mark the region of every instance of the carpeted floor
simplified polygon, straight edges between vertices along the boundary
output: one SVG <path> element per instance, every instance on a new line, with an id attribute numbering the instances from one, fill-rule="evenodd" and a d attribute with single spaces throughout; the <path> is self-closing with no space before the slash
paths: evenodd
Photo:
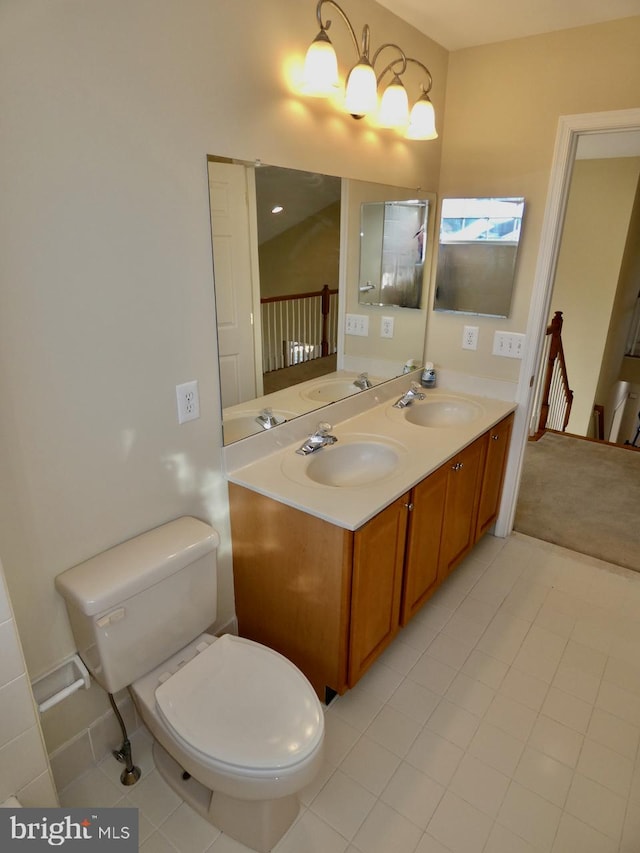
<path id="1" fill-rule="evenodd" d="M 519 532 L 635 570 L 640 572 L 640 452 L 560 434 L 547 432 L 538 442 L 528 442 L 526 453 L 514 527 Z"/>

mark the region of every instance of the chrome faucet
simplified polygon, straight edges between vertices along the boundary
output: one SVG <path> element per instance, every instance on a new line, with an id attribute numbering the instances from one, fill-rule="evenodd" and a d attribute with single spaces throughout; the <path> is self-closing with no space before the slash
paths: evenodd
<path id="1" fill-rule="evenodd" d="M 422 400 L 425 398 L 425 394 L 420 391 L 420 387 L 417 383 L 413 382 L 409 390 L 393 404 L 393 407 L 402 409 L 412 404 L 414 400 Z"/>
<path id="2" fill-rule="evenodd" d="M 331 424 L 322 422 L 318 424 L 315 432 L 310 436 L 296 452 L 302 455 L 308 455 L 328 445 L 332 445 L 338 441 L 337 437 L 329 434 L 329 432 L 332 428 Z"/>
<path id="3" fill-rule="evenodd" d="M 362 372 L 353 383 L 355 386 L 361 390 L 369 389 L 373 387 L 373 383 L 369 380 L 367 372 Z"/>
<path id="4" fill-rule="evenodd" d="M 281 424 L 285 422 L 284 418 L 274 415 L 273 410 L 269 407 L 265 407 L 255 419 L 258 424 L 260 424 L 263 429 L 267 430 L 273 427 Z"/>

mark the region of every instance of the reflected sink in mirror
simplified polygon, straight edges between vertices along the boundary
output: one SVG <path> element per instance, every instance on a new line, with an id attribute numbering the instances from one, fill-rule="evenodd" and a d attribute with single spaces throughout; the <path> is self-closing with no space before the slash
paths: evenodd
<path id="1" fill-rule="evenodd" d="M 404 410 L 404 416 L 407 421 L 416 425 L 433 428 L 443 428 L 467 425 L 478 419 L 483 413 L 482 407 L 475 402 L 462 398 L 452 396 L 413 403 Z"/>
<path id="2" fill-rule="evenodd" d="M 320 403 L 331 403 L 360 392 L 362 389 L 355 385 L 353 379 L 344 378 L 324 381 L 312 388 L 301 392 L 301 396 L 308 400 Z M 371 384 L 374 385 L 378 384 L 383 380 L 373 377 L 368 377 Z"/>
<path id="3" fill-rule="evenodd" d="M 288 478 L 302 484 L 347 488 L 351 488 L 369 485 L 391 475 L 398 470 L 407 451 L 400 443 L 365 436 L 358 438 L 351 436 L 345 442 L 323 448 L 306 457 L 294 456 L 286 457 L 282 464 L 282 471 Z"/>

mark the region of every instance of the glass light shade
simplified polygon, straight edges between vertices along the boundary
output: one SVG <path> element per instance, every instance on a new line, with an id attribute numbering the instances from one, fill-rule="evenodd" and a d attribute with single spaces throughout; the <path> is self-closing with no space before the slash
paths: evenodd
<path id="1" fill-rule="evenodd" d="M 362 117 L 375 111 L 377 107 L 377 83 L 374 69 L 365 57 L 361 57 L 357 65 L 353 67 L 349 74 L 346 87 L 345 100 L 346 111 L 355 116 Z"/>
<path id="2" fill-rule="evenodd" d="M 438 135 L 435 126 L 435 112 L 432 104 L 427 94 L 425 92 L 414 105 L 411 111 L 408 128 L 405 135 L 407 139 L 422 140 L 436 139 Z"/>
<path id="3" fill-rule="evenodd" d="M 407 126 L 409 119 L 409 106 L 407 93 L 399 77 L 395 75 L 391 83 L 385 90 L 382 96 L 378 118 L 378 124 L 382 127 L 403 129 Z"/>
<path id="4" fill-rule="evenodd" d="M 339 86 L 337 58 L 332 43 L 322 29 L 308 49 L 305 59 L 302 82 L 302 87 L 305 94 L 315 97 L 326 98 L 335 93 Z"/>

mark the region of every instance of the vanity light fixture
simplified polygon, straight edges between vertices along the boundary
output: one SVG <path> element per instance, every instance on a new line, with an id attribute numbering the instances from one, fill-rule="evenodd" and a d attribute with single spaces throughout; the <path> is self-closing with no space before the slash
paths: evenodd
<path id="1" fill-rule="evenodd" d="M 332 20 L 322 21 L 322 7 L 326 2 L 337 11 L 346 25 L 355 49 L 357 60 L 347 76 L 344 92 L 344 107 L 356 120 L 368 116 L 380 127 L 391 128 L 401 132 L 409 139 L 424 140 L 437 138 L 434 109 L 428 94 L 432 87 L 432 77 L 427 67 L 418 60 L 408 56 L 397 44 L 388 42 L 381 45 L 370 58 L 370 29 L 368 25 L 364 25 L 360 44 L 353 27 L 343 9 L 333 0 L 317 0 L 316 15 L 320 30 L 308 49 L 305 60 L 302 89 L 303 93 L 313 97 L 328 98 L 340 92 L 341 88 L 339 77 L 337 56 L 328 35 Z M 426 76 L 426 85 L 421 83 L 421 93 L 410 111 L 408 95 L 402 79 L 410 63 L 416 65 Z M 382 50 L 393 49 L 397 54 L 377 76 L 374 69 Z M 391 80 L 382 93 L 382 97 L 378 99 L 378 89 L 386 75 L 391 75 Z"/>

